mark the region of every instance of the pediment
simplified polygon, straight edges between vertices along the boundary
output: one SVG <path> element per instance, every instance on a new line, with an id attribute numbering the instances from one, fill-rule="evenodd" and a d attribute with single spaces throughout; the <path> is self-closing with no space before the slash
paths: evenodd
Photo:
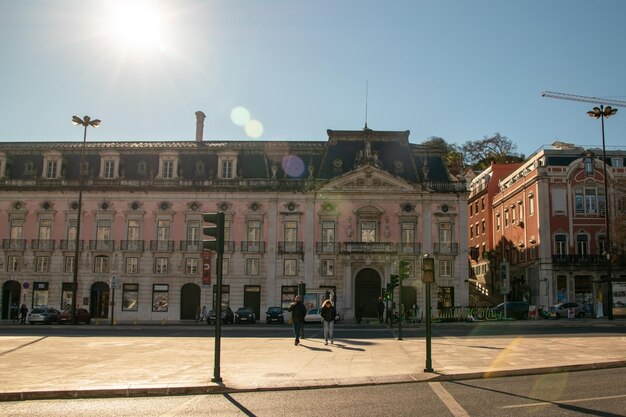
<path id="1" fill-rule="evenodd" d="M 339 191 L 370 192 L 374 190 L 378 192 L 397 192 L 414 191 L 421 188 L 420 185 L 415 185 L 392 175 L 385 171 L 375 167 L 367 165 L 342 175 L 331 180 L 322 186 L 319 191 Z"/>

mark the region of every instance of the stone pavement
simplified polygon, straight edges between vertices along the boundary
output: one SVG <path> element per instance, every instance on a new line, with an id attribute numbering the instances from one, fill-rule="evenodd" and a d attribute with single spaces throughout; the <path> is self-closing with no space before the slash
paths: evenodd
<path id="1" fill-rule="evenodd" d="M 295 346 L 291 337 L 222 337 L 220 383 L 211 382 L 214 372 L 214 339 L 205 337 L 122 337 L 100 336 L 96 330 L 91 337 L 19 336 L 3 335 L 0 327 L 0 401 L 53 398 L 71 398 L 218 393 L 236 391 L 326 387 L 477 378 L 626 366 L 626 320 L 594 320 L 589 322 L 594 326 L 618 326 L 625 331 L 610 335 L 534 336 L 530 335 L 500 336 L 432 337 L 432 373 L 425 372 L 425 338 L 406 338 L 400 342 L 386 326 L 369 325 L 384 337 L 372 339 L 354 338 L 356 330 L 341 324 L 336 327 L 334 344 L 325 346 L 321 328 L 309 329 L 300 346 Z M 445 323 L 432 326 L 489 326 L 490 322 L 475 323 Z M 537 320 L 532 325 L 555 325 L 550 320 Z M 568 322 L 561 320 L 559 326 L 568 326 Z"/>

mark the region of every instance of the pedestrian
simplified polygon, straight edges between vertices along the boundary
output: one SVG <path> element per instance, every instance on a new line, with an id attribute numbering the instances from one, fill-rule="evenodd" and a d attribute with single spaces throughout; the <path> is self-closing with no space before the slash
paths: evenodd
<path id="1" fill-rule="evenodd" d="M 206 306 L 203 306 L 202 309 L 200 320 L 200 321 L 204 321 L 206 318 Z"/>
<path id="2" fill-rule="evenodd" d="M 14 300 L 11 304 L 10 309 L 10 317 L 13 322 L 14 325 L 16 320 L 18 320 L 19 309 L 18 305 Z"/>
<path id="3" fill-rule="evenodd" d="M 25 324 L 26 322 L 26 318 L 28 313 L 28 309 L 26 305 L 27 304 L 22 304 L 21 308 L 20 309 L 20 324 Z"/>
<path id="4" fill-rule="evenodd" d="M 378 315 L 379 323 L 382 324 L 384 320 L 383 316 L 385 311 L 385 304 L 383 301 L 382 297 L 378 297 L 377 310 Z"/>
<path id="5" fill-rule="evenodd" d="M 332 345 L 334 343 L 333 339 L 333 335 L 335 319 L 337 314 L 336 309 L 330 299 L 328 299 L 323 302 L 323 305 L 320 313 L 323 322 L 324 330 L 325 345 L 328 345 L 329 338 Z"/>
<path id="6" fill-rule="evenodd" d="M 363 308 L 363 307 L 362 303 L 358 303 L 355 309 L 355 317 L 357 324 L 360 324 L 362 320 Z"/>
<path id="7" fill-rule="evenodd" d="M 296 295 L 292 304 L 288 307 L 288 311 L 292 313 L 292 321 L 294 330 L 295 340 L 295 345 L 298 345 L 300 342 L 300 337 L 306 314 L 307 313 L 306 308 L 302 302 L 302 299 L 300 295 Z"/>
<path id="8" fill-rule="evenodd" d="M 196 311 L 195 320 L 196 322 L 200 320 L 201 310 L 200 304 L 199 306 L 198 304 Z"/>

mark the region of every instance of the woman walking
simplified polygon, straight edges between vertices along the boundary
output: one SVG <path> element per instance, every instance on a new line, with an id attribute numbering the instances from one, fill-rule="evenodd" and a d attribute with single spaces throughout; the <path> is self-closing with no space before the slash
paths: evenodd
<path id="1" fill-rule="evenodd" d="M 333 342 L 333 336 L 334 324 L 336 316 L 336 309 L 330 299 L 328 299 L 323 302 L 323 305 L 320 313 L 322 318 L 324 327 L 324 331 L 325 345 L 327 345 L 330 338 L 331 345 Z"/>

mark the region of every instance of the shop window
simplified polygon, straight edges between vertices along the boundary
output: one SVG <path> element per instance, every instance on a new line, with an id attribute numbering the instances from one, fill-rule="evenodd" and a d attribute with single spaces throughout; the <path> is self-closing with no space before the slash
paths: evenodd
<path id="1" fill-rule="evenodd" d="M 298 286 L 282 286 L 281 289 L 281 307 L 284 308 L 288 308 L 293 301 L 294 301 L 294 297 L 298 294 Z"/>
<path id="2" fill-rule="evenodd" d="M 138 311 L 139 288 L 139 284 L 123 284 L 122 305 L 122 311 Z"/>
<path id="3" fill-rule="evenodd" d="M 34 282 L 33 287 L 33 307 L 42 306 L 48 306 L 48 282 Z"/>
<path id="4" fill-rule="evenodd" d="M 67 282 L 63 282 L 62 285 L 61 308 L 61 310 L 71 310 L 72 301 L 73 293 L 73 283 Z"/>
<path id="5" fill-rule="evenodd" d="M 454 307 L 454 287 L 438 287 L 438 309 L 441 309 Z"/>
<path id="6" fill-rule="evenodd" d="M 153 284 L 152 309 L 153 312 L 167 312 L 169 305 L 169 284 Z"/>

